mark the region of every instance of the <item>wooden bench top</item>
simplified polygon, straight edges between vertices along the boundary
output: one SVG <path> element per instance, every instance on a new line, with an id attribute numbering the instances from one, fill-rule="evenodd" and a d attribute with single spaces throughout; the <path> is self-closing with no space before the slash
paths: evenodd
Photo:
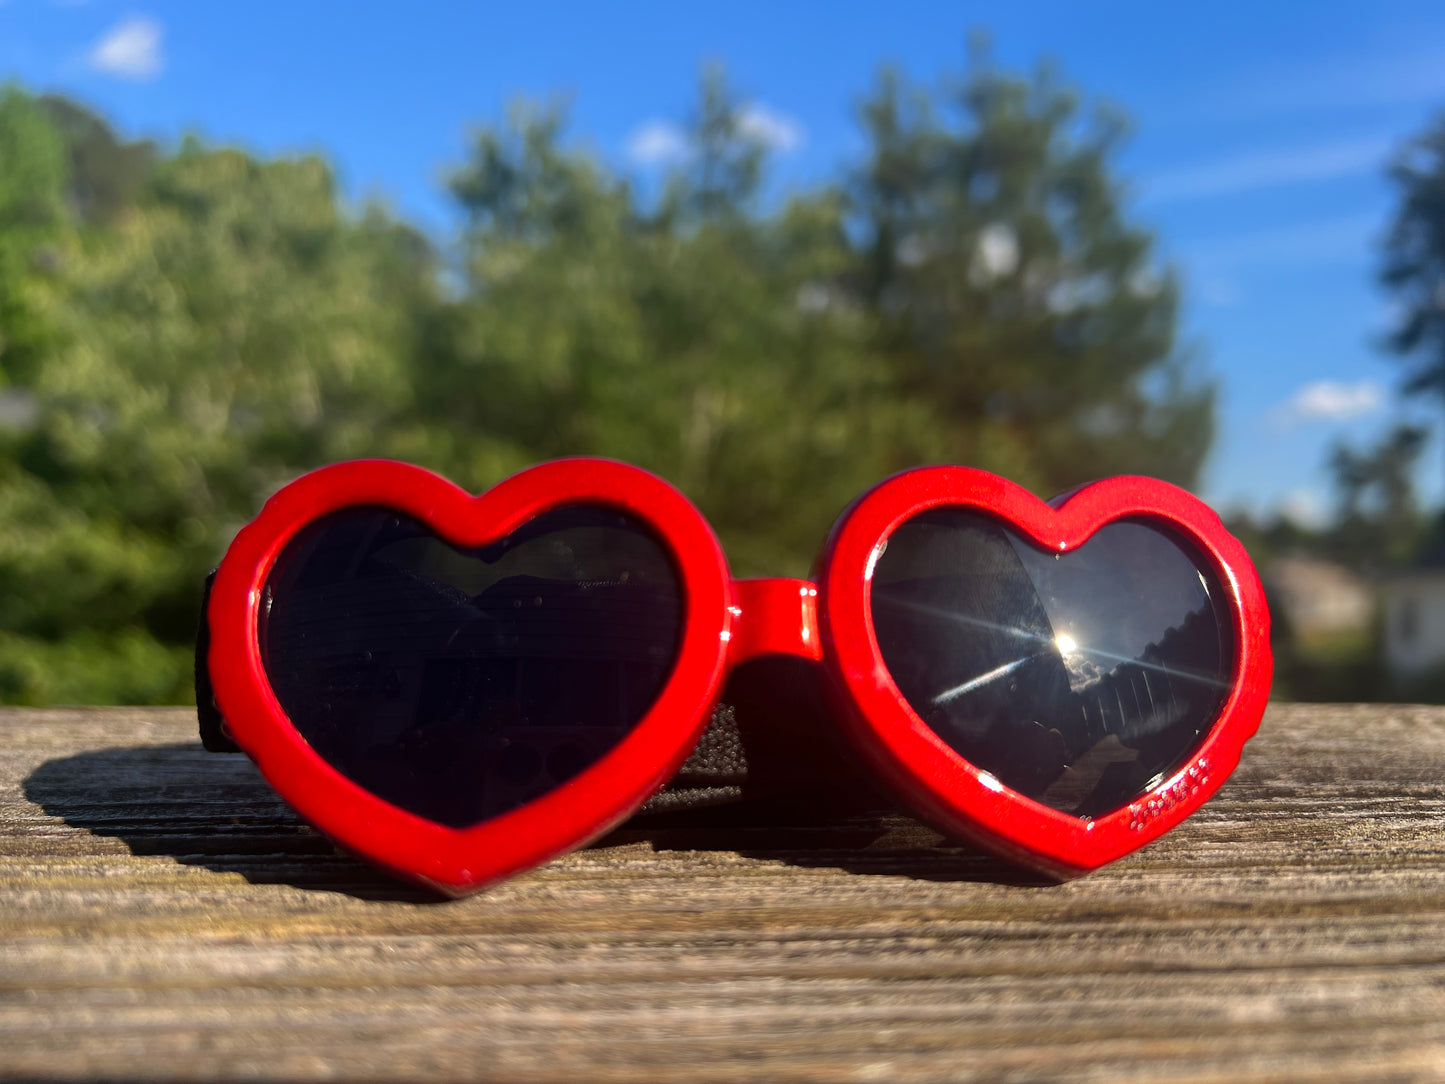
<path id="1" fill-rule="evenodd" d="M 1068 885 L 1037 884 L 898 815 L 775 829 L 623 829 L 605 841 L 462 902 L 439 902 L 367 869 L 300 824 L 243 757 L 203 753 L 190 712 L 174 708 L 0 711 L 0 1075 L 59 1077 L 482 1078 L 498 1080 L 1147 1080 L 1409 1079 L 1445 1077 L 1445 708 L 1273 706 L 1232 781 L 1197 816 L 1141 853 Z"/>

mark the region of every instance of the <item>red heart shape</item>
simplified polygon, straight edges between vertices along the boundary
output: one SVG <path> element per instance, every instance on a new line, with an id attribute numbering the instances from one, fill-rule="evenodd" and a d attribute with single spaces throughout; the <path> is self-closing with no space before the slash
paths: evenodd
<path id="1" fill-rule="evenodd" d="M 732 582 L 716 538 L 695 508 L 665 481 L 625 464 L 589 459 L 543 463 L 475 498 L 426 470 L 382 460 L 342 464 L 309 474 L 283 489 L 236 538 L 216 578 L 208 614 L 212 635 L 209 661 L 217 702 L 238 741 L 299 813 L 345 846 L 383 866 L 453 894 L 467 893 L 581 844 L 625 818 L 671 775 L 694 743 L 715 700 L 731 649 L 733 663 L 757 653 L 784 652 L 824 661 L 841 715 L 863 753 L 897 788 L 908 804 L 949 832 L 1055 874 L 1075 875 L 1122 856 L 1172 828 L 1221 786 L 1262 714 L 1269 687 L 1268 615 L 1259 581 L 1243 550 L 1206 506 L 1175 486 L 1139 477 L 1097 482 L 1050 506 L 997 476 L 965 468 L 932 468 L 906 473 L 882 483 L 844 512 L 825 549 L 819 586 L 800 581 L 754 581 L 745 592 Z M 674 561 L 684 595 L 684 623 L 675 667 L 648 713 L 611 751 L 571 780 L 532 801 L 470 828 L 444 826 L 391 805 L 344 777 L 309 746 L 288 719 L 268 681 L 258 643 L 258 614 L 265 585 L 280 553 L 301 529 L 328 513 L 355 506 L 386 507 L 415 518 L 452 545 L 468 549 L 496 542 L 536 515 L 570 504 L 606 505 L 649 526 Z M 915 514 L 937 507 L 971 509 L 994 517 L 1051 551 L 1078 549 L 1106 522 L 1145 519 L 1182 536 L 1204 558 L 1227 595 L 1234 647 L 1233 682 L 1215 723 L 1183 766 L 1137 800 L 1100 817 L 1073 817 L 1014 792 L 950 748 L 911 708 L 886 669 L 872 624 L 869 590 L 875 560 L 892 531 Z M 823 643 L 811 635 L 815 599 Z M 736 639 L 740 600 L 751 607 Z"/>
<path id="2" fill-rule="evenodd" d="M 939 467 L 908 472 L 885 481 L 858 500 L 834 529 L 820 577 L 819 620 L 825 657 L 833 675 L 836 707 L 860 750 L 914 809 L 948 833 L 968 839 L 1026 865 L 1063 877 L 1080 874 L 1130 853 L 1176 825 L 1216 791 L 1236 765 L 1245 740 L 1255 731 L 1267 700 L 1272 668 L 1268 637 L 1268 612 L 1260 582 L 1245 552 L 1209 508 L 1181 489 L 1157 480 L 1135 477 L 1112 478 L 1086 486 L 1050 505 L 997 476 L 969 468 Z M 924 511 L 944 507 L 972 510 L 994 517 L 1053 553 L 1079 549 L 1102 525 L 1123 519 L 1148 521 L 1181 535 L 1208 562 L 1226 596 L 1234 640 L 1233 681 L 1215 722 L 1183 765 L 1142 796 L 1107 814 L 1083 818 L 1058 811 L 1010 789 L 952 749 L 914 711 L 885 666 L 873 626 L 868 584 L 883 543 L 900 524 Z"/>
<path id="3" fill-rule="evenodd" d="M 713 533 L 694 507 L 667 483 L 638 468 L 601 459 L 555 461 L 528 470 L 475 497 L 420 467 L 387 461 L 360 461 L 322 468 L 283 488 L 233 541 L 214 583 L 208 615 L 212 632 L 209 666 L 218 704 L 236 740 L 300 814 L 343 846 L 383 866 L 450 894 L 461 895 L 583 844 L 626 818 L 670 777 L 695 743 L 718 692 L 731 633 L 730 582 L 725 559 Z M 479 547 L 498 541 L 533 517 L 563 505 L 585 504 L 610 506 L 648 526 L 673 559 L 685 597 L 685 615 L 675 667 L 650 709 L 620 743 L 572 779 L 532 801 L 470 828 L 450 828 L 401 809 L 366 791 L 327 763 L 298 733 L 273 692 L 262 661 L 257 632 L 262 590 L 279 555 L 301 529 L 328 513 L 355 506 L 385 507 L 412 516 L 455 547 Z"/>

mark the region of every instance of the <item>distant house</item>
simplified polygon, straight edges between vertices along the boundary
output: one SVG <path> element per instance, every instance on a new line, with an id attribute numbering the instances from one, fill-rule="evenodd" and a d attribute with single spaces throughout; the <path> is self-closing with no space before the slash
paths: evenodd
<path id="1" fill-rule="evenodd" d="M 1445 669 L 1445 567 L 1438 567 L 1432 562 L 1388 580 L 1381 588 L 1383 611 L 1383 646 L 1385 667 L 1390 680 L 1397 685 L 1408 685 L 1436 671 Z"/>
<path id="2" fill-rule="evenodd" d="M 1292 557 L 1278 559 L 1268 566 L 1263 577 L 1277 621 L 1287 626 L 1294 636 L 1308 639 L 1366 630 L 1375 614 L 1375 596 L 1368 581 L 1341 564 L 1312 558 Z"/>

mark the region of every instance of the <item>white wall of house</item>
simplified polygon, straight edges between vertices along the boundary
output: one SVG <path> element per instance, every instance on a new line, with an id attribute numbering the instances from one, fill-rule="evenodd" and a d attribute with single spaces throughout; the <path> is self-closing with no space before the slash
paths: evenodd
<path id="1" fill-rule="evenodd" d="M 1409 677 L 1445 664 L 1445 573 L 1415 574 L 1387 583 L 1382 590 L 1384 626 L 1384 648 L 1386 667 L 1394 677 Z"/>
<path id="2" fill-rule="evenodd" d="M 1264 579 L 1273 604 L 1281 609 L 1296 634 L 1312 635 L 1365 630 L 1373 619 L 1376 602 L 1373 590 L 1365 580 L 1349 569 L 1336 563 L 1304 558 L 1290 557 L 1275 560 L 1265 571 Z"/>

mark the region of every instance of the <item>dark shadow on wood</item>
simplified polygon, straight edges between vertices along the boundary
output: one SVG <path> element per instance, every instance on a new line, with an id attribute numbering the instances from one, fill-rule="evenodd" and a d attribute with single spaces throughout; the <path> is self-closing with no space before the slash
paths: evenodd
<path id="1" fill-rule="evenodd" d="M 338 850 L 330 840 L 301 821 L 244 755 L 208 753 L 196 743 L 104 748 L 49 760 L 35 769 L 23 782 L 25 797 L 74 828 L 122 841 L 134 855 L 169 857 L 180 863 L 240 875 L 253 884 L 277 884 L 385 901 L 445 902 L 445 897 L 394 878 Z M 1029 871 L 947 839 L 900 813 L 872 807 L 877 796 L 845 800 L 822 792 L 807 792 L 747 800 L 724 806 L 640 815 L 594 844 L 598 847 L 645 842 L 658 851 L 724 851 L 805 868 L 836 868 L 859 874 L 902 876 L 941 881 L 978 881 L 1030 887 L 1056 883 Z"/>
<path id="2" fill-rule="evenodd" d="M 442 902 L 446 898 L 423 887 L 405 884 L 338 850 L 329 839 L 305 824 L 273 791 L 245 755 L 207 753 L 198 742 L 101 749 L 50 760 L 36 768 L 23 782 L 25 797 L 74 828 L 121 840 L 134 855 L 171 857 L 177 861 L 223 873 L 235 873 L 256 884 L 276 884 L 341 893 L 368 900 Z"/>
<path id="3" fill-rule="evenodd" d="M 598 842 L 597 846 L 647 843 L 656 851 L 725 851 L 760 860 L 780 862 L 802 868 L 832 868 L 863 875 L 901 876 L 939 882 L 980 882 L 1025 887 L 1053 887 L 1060 881 L 951 839 L 899 811 L 879 806 L 875 793 L 858 802 L 833 794 L 804 792 L 794 795 L 741 801 L 733 805 L 637 816 Z"/>

